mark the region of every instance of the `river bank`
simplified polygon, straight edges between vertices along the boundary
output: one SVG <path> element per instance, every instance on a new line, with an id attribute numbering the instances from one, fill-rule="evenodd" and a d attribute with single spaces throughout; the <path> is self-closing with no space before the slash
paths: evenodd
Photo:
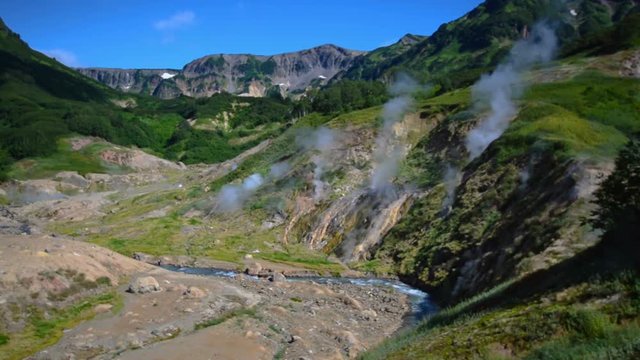
<path id="1" fill-rule="evenodd" d="M 280 278 L 268 279 L 225 270 L 178 268 L 173 271 L 158 267 L 132 273 L 130 282 L 118 285 L 116 291 L 122 298 L 122 309 L 116 312 L 101 312 L 93 319 L 65 331 L 59 342 L 35 355 L 32 359 L 67 359 L 71 358 L 112 359 L 178 359 L 188 352 L 192 359 L 236 359 L 240 358 L 269 359 L 276 357 L 298 359 L 342 359 L 353 358 L 392 335 L 407 325 L 407 314 L 415 313 L 410 287 L 404 288 L 402 284 L 380 279 L 316 277 L 312 278 Z"/>
<path id="2" fill-rule="evenodd" d="M 357 286 L 364 288 L 388 288 L 407 296 L 409 311 L 404 314 L 404 321 L 403 328 L 413 327 L 426 317 L 433 314 L 438 311 L 438 306 L 433 302 L 428 294 L 417 288 L 411 286 L 396 279 L 390 278 L 379 278 L 362 276 L 358 277 L 341 277 L 313 275 L 302 275 L 293 273 L 293 275 L 280 277 L 278 281 L 299 282 L 307 282 L 312 284 L 327 285 L 334 285 L 347 284 Z M 232 279 L 236 278 L 249 279 L 257 281 L 266 279 L 273 282 L 274 278 L 273 272 L 269 277 L 254 275 L 248 275 L 231 269 L 205 268 L 170 265 L 160 265 L 164 269 L 187 274 Z"/>

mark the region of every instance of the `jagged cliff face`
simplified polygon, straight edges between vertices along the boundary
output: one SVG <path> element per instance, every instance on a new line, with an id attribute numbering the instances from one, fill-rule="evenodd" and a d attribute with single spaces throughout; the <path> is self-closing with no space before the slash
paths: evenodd
<path id="1" fill-rule="evenodd" d="M 264 96 L 270 91 L 294 92 L 303 90 L 309 86 L 324 84 L 336 74 L 350 67 L 357 58 L 365 53 L 349 50 L 331 45 L 324 45 L 307 50 L 270 56 L 238 55 L 219 54 L 206 56 L 188 63 L 182 70 L 135 70 L 107 69 L 93 68 L 77 69 L 83 74 L 101 82 L 113 88 L 128 92 L 149 94 L 162 98 L 174 98 L 180 95 L 199 97 L 207 97 L 222 91 L 247 96 Z"/>
<path id="2" fill-rule="evenodd" d="M 81 73 L 98 81 L 112 88 L 125 92 L 141 93 L 150 94 L 154 94 L 164 80 L 172 78 L 178 74 L 178 70 L 148 69 L 118 69 L 96 68 L 82 68 L 77 70 Z"/>

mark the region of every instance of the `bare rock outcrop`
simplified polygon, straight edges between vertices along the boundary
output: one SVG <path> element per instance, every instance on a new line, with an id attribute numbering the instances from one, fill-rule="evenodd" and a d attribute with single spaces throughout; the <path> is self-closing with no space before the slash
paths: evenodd
<path id="1" fill-rule="evenodd" d="M 335 75 L 348 69 L 365 52 L 349 50 L 333 45 L 323 45 L 306 50 L 269 56 L 242 54 L 218 54 L 205 56 L 186 64 L 182 70 L 168 70 L 85 68 L 76 69 L 81 73 L 105 84 L 110 87 L 132 93 L 144 93 L 162 98 L 173 98 L 183 95 L 198 97 L 207 97 L 222 91 L 240 95 L 255 96 L 264 96 L 271 85 L 280 91 L 302 90 L 311 85 L 325 83 Z M 249 75 L 257 72 L 264 76 L 259 79 Z"/>

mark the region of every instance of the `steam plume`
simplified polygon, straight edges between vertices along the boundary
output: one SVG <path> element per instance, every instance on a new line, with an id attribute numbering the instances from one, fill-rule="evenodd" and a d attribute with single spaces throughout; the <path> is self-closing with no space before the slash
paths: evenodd
<path id="1" fill-rule="evenodd" d="M 315 166 L 313 175 L 314 195 L 314 200 L 318 201 L 323 199 L 326 195 L 328 185 L 321 179 L 324 173 L 329 164 L 329 152 L 336 147 L 336 134 L 331 128 L 321 127 L 315 130 L 304 130 L 300 132 L 296 138 L 296 143 L 305 150 L 313 150 L 318 152 L 313 155 L 311 159 Z"/>
<path id="2" fill-rule="evenodd" d="M 290 165 L 286 162 L 280 162 L 271 166 L 269 176 L 274 179 L 279 179 L 283 177 L 290 169 Z"/>
<path id="3" fill-rule="evenodd" d="M 371 189 L 378 191 L 390 185 L 392 178 L 397 174 L 399 163 L 403 154 L 403 148 L 398 144 L 394 144 L 394 137 L 393 128 L 394 124 L 401 120 L 404 116 L 413 106 L 413 99 L 410 94 L 414 92 L 419 88 L 417 82 L 405 74 L 399 74 L 389 90 L 394 97 L 383 105 L 383 125 L 377 136 L 375 143 L 375 148 L 373 156 L 373 172 L 371 176 L 370 185 Z"/>
<path id="4" fill-rule="evenodd" d="M 483 75 L 473 88 L 473 97 L 476 104 L 481 110 L 488 108 L 491 114 L 469 133 L 466 140 L 466 146 L 471 159 L 478 157 L 492 142 L 502 135 L 509 125 L 510 120 L 517 114 L 517 108 L 513 101 L 520 97 L 525 85 L 521 75 L 537 63 L 544 63 L 551 60 L 557 49 L 557 38 L 552 28 L 545 23 L 537 23 L 533 28 L 530 36 L 526 39 L 518 41 L 513 47 L 506 62 L 498 66 L 496 70 L 489 75 Z"/>
<path id="5" fill-rule="evenodd" d="M 460 172 L 457 168 L 450 165 L 448 165 L 445 171 L 444 180 L 446 195 L 442 204 L 442 210 L 444 214 L 448 214 L 453 204 L 455 197 L 456 189 L 460 181 Z"/>
<path id="6" fill-rule="evenodd" d="M 222 187 L 217 197 L 217 209 L 221 212 L 232 212 L 240 209 L 245 201 L 262 185 L 264 181 L 262 175 L 255 173 L 243 180 L 242 184 L 228 184 Z"/>
<path id="7" fill-rule="evenodd" d="M 252 195 L 264 184 L 265 180 L 259 173 L 254 173 L 243 180 L 242 184 L 228 184 L 222 187 L 217 197 L 216 206 L 215 211 L 222 212 L 232 212 L 241 209 L 246 200 Z M 291 166 L 286 162 L 280 162 L 271 166 L 268 179 L 276 180 L 284 176 Z"/>

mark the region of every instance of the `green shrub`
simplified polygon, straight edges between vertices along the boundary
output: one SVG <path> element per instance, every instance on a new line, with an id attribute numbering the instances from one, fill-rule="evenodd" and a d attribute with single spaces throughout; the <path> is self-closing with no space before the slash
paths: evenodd
<path id="1" fill-rule="evenodd" d="M 355 110 L 363 109 L 384 103 L 388 98 L 386 88 L 384 84 L 376 81 L 346 80 L 342 80 L 331 85 L 321 90 L 313 97 L 313 101 L 311 106 L 312 110 L 325 114 L 348 112 Z"/>
<path id="2" fill-rule="evenodd" d="M 563 327 L 568 331 L 583 339 L 590 340 L 604 337 L 612 329 L 612 324 L 607 315 L 597 311 L 580 309 L 581 310 L 573 310 L 566 313 L 563 319 Z"/>
<path id="3" fill-rule="evenodd" d="M 9 337 L 7 334 L 0 333 L 0 346 L 4 345 L 8 343 L 10 338 Z"/>
<path id="4" fill-rule="evenodd" d="M 100 286 L 111 286 L 111 280 L 109 277 L 103 276 L 98 278 L 97 278 L 95 282 Z"/>
<path id="5" fill-rule="evenodd" d="M 239 309 L 228 312 L 217 318 L 207 320 L 200 322 L 195 325 L 195 330 L 198 330 L 220 324 L 232 318 L 242 316 L 246 316 L 255 317 L 256 313 L 256 310 L 252 308 L 242 308 L 244 309 Z"/>

